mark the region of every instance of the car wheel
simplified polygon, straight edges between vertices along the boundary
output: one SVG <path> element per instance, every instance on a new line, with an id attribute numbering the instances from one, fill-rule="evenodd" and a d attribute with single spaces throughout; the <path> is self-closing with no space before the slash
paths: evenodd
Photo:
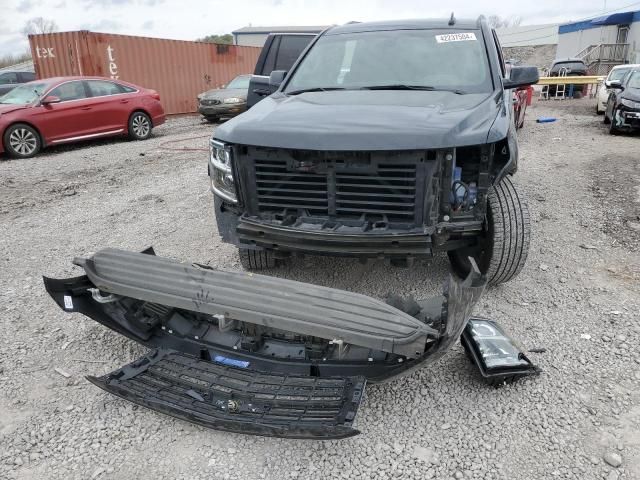
<path id="1" fill-rule="evenodd" d="M 600 103 L 599 101 L 597 102 L 595 110 L 596 110 L 596 114 L 599 115 L 603 114 L 605 112 L 602 110 L 600 110 Z"/>
<path id="2" fill-rule="evenodd" d="M 609 123 L 609 133 L 612 135 L 616 135 L 620 133 L 620 129 L 615 125 L 616 121 L 616 112 L 615 108 L 612 112 L 612 116 L 609 120 L 608 125 Z"/>
<path id="3" fill-rule="evenodd" d="M 239 248 L 238 251 L 242 267 L 246 270 L 260 270 L 270 268 L 274 268 L 276 265 L 276 260 L 272 251 L 268 250 L 256 250 L 243 248 Z"/>
<path id="4" fill-rule="evenodd" d="M 39 133 L 31 126 L 24 124 L 16 124 L 9 127 L 5 132 L 3 139 L 5 149 L 10 156 L 16 158 L 29 158 L 34 156 L 42 149 L 42 143 Z"/>
<path id="5" fill-rule="evenodd" d="M 150 119 L 148 115 L 143 112 L 134 112 L 131 116 L 129 120 L 128 130 L 130 138 L 134 140 L 142 140 L 146 139 L 150 137 L 152 128 L 152 124 Z"/>
<path id="6" fill-rule="evenodd" d="M 217 123 L 219 122 L 219 118 L 214 116 L 205 116 L 206 121 L 210 123 Z"/>
<path id="7" fill-rule="evenodd" d="M 512 182 L 510 177 L 505 177 L 498 184 L 493 186 L 489 192 L 487 199 L 487 212 L 485 229 L 476 247 L 456 250 L 448 253 L 453 270 L 460 276 L 465 277 L 470 270 L 469 256 L 473 257 L 490 285 L 496 285 L 509 281 L 519 274 L 527 259 L 530 241 L 530 219 L 528 207 L 525 199 Z"/>
<path id="8" fill-rule="evenodd" d="M 606 112 L 606 110 L 605 110 L 603 119 L 603 123 L 605 124 L 609 124 L 610 122 L 610 120 Z"/>

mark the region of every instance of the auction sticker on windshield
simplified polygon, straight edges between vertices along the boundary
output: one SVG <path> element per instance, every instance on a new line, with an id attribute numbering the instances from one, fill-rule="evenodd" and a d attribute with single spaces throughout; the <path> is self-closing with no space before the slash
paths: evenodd
<path id="1" fill-rule="evenodd" d="M 437 43 L 441 43 L 461 41 L 477 41 L 475 33 L 471 32 L 463 32 L 459 33 L 444 34 L 438 35 L 435 36 Z"/>

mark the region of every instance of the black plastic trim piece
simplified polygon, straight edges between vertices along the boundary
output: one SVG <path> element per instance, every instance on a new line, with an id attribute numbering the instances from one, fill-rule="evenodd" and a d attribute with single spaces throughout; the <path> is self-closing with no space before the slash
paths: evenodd
<path id="1" fill-rule="evenodd" d="M 86 377 L 90 382 L 108 392 L 147 408 L 209 428 L 238 433 L 302 439 L 338 439 L 350 437 L 360 432 L 352 426 L 363 396 L 366 382 L 363 377 L 328 377 L 322 378 L 305 375 L 277 374 L 255 370 L 249 366 L 242 368 L 227 365 L 222 362 L 213 362 L 170 350 L 156 350 L 136 361 L 102 377 Z"/>

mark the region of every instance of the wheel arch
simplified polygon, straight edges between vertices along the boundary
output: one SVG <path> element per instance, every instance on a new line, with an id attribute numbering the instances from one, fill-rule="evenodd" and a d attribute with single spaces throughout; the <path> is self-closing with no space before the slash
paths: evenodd
<path id="1" fill-rule="evenodd" d="M 8 124 L 2 132 L 0 132 L 0 141 L 2 145 L 3 150 L 6 151 L 6 147 L 4 139 L 6 132 L 12 127 L 16 125 L 23 124 L 28 126 L 34 129 L 38 135 L 41 143 L 41 148 L 47 147 L 47 142 L 40 129 L 33 123 L 29 121 L 17 120 Z"/>
<path id="2" fill-rule="evenodd" d="M 153 129 L 155 126 L 153 123 L 153 119 L 149 111 L 142 107 L 135 107 L 130 113 L 127 120 L 127 129 L 129 126 L 129 124 L 133 115 L 139 112 L 145 114 L 149 119 Z"/>

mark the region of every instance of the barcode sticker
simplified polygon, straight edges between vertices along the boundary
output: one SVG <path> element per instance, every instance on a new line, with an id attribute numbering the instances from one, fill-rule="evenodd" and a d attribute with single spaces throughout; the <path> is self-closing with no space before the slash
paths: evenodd
<path id="1" fill-rule="evenodd" d="M 475 33 L 471 32 L 465 32 L 461 33 L 456 33 L 437 35 L 435 36 L 437 43 L 442 43 L 462 41 L 477 41 Z"/>
<path id="2" fill-rule="evenodd" d="M 65 309 L 70 310 L 74 309 L 73 305 L 73 301 L 71 296 L 65 295 L 64 296 L 64 305 Z"/>

